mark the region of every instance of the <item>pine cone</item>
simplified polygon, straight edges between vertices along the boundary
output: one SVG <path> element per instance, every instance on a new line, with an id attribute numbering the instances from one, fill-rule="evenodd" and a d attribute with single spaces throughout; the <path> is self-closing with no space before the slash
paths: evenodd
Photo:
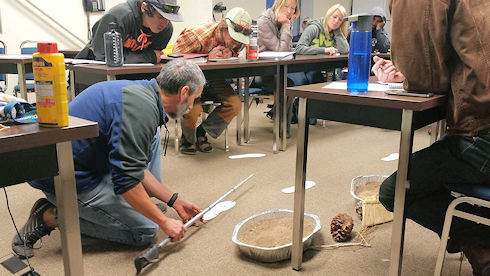
<path id="1" fill-rule="evenodd" d="M 337 242 L 341 242 L 346 241 L 350 238 L 354 225 L 352 217 L 347 214 L 343 213 L 337 215 L 332 219 L 331 226 L 331 233 L 333 237 Z"/>

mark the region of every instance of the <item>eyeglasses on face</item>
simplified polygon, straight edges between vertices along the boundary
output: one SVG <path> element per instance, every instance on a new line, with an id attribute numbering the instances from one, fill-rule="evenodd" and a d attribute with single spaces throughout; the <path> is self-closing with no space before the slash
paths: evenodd
<path id="1" fill-rule="evenodd" d="M 247 36 L 249 36 L 252 32 L 253 31 L 249 28 L 247 28 L 232 21 L 231 19 L 227 18 L 225 19 L 229 20 L 233 27 L 234 31 L 241 33 Z"/>

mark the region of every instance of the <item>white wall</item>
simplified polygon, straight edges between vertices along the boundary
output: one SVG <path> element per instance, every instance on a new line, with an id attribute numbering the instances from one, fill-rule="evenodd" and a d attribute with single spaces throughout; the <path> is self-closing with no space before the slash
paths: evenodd
<path id="1" fill-rule="evenodd" d="M 21 42 L 25 40 L 46 41 L 58 42 L 58 49 L 81 49 L 88 40 L 88 30 L 86 13 L 84 12 L 81 0 L 28 0 L 54 19 L 63 25 L 83 41 L 82 43 L 72 38 L 69 39 L 43 20 L 43 16 L 38 12 L 32 12 L 22 4 L 28 2 L 25 0 L 0 0 L 0 8 L 2 32 L 0 35 L 0 40 L 7 44 L 7 54 L 20 54 L 19 46 Z M 181 7 L 181 12 L 185 18 L 185 22 L 174 22 L 174 33 L 170 42 L 174 42 L 176 38 L 185 27 L 212 21 L 212 0 L 176 0 Z M 125 0 L 105 0 L 106 10 L 120 3 L 125 2 Z M 90 13 L 90 24 L 93 25 L 105 12 Z M 17 75 L 9 75 L 9 92 L 17 82 Z"/>
<path id="2" fill-rule="evenodd" d="M 261 13 L 265 10 L 266 6 L 266 1 L 264 0 L 247 0 L 249 1 L 241 0 L 213 0 L 213 6 L 218 3 L 221 2 L 227 7 L 227 9 L 224 13 L 226 16 L 226 12 L 232 9 L 232 8 L 239 7 L 243 8 L 250 14 L 251 18 L 257 20 Z M 217 20 L 221 19 L 221 14 L 217 13 L 219 14 L 215 14 Z"/>
<path id="3" fill-rule="evenodd" d="M 351 14 L 350 13 L 352 5 L 352 0 L 302 0 L 305 1 L 313 1 L 314 8 L 313 11 L 313 17 L 314 19 L 318 19 L 325 16 L 326 13 L 328 9 L 332 6 L 336 4 L 340 4 L 345 7 L 345 8 L 349 16 Z"/>

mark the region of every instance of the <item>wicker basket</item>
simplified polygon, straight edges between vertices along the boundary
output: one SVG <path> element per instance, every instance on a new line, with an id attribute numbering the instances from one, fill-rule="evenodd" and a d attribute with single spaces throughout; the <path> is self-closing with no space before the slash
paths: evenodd
<path id="1" fill-rule="evenodd" d="M 277 209 L 260 213 L 252 216 L 244 220 L 236 225 L 233 233 L 232 240 L 238 247 L 241 253 L 250 258 L 263 262 L 274 262 L 284 260 L 290 258 L 291 252 L 292 242 L 276 247 L 261 247 L 247 244 L 237 239 L 242 227 L 246 224 L 265 219 L 289 217 L 293 217 L 293 211 L 285 209 Z M 306 250 L 310 245 L 312 240 L 312 236 L 321 229 L 320 221 L 318 216 L 304 213 L 304 220 L 313 220 L 315 224 L 313 231 L 303 238 L 303 249 Z"/>

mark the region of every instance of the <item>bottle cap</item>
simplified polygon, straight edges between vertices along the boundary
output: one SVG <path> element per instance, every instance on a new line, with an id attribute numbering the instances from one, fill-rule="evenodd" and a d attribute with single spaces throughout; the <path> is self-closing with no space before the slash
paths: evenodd
<path id="1" fill-rule="evenodd" d="M 49 42 L 38 42 L 37 45 L 37 49 L 39 53 L 56 53 L 58 52 L 57 43 Z"/>
<path id="2" fill-rule="evenodd" d="M 357 14 L 346 17 L 343 18 L 343 21 L 353 22 L 353 29 L 355 29 L 359 31 L 369 31 L 372 29 L 372 25 L 373 15 L 365 13 L 360 13 L 362 14 Z"/>

